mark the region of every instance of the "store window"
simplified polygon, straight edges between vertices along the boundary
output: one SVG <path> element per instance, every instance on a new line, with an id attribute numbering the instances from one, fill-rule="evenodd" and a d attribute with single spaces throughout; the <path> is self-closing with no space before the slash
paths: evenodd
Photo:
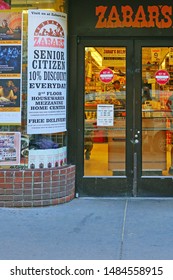
<path id="1" fill-rule="evenodd" d="M 62 0 L 43 0 L 39 1 L 29 0 L 4 0 L 0 2 L 0 108 L 0 168 L 17 168 L 21 169 L 30 168 L 43 168 L 56 167 L 66 165 L 66 131 L 65 127 L 66 117 L 66 50 L 64 46 L 66 31 L 60 18 L 56 13 L 66 13 L 66 1 Z M 38 19 L 38 36 L 42 36 L 38 49 L 34 48 L 31 40 L 27 38 L 32 36 L 32 26 L 39 17 L 41 17 L 40 24 Z M 59 23 L 53 18 L 53 16 L 60 19 Z M 48 27 L 54 32 L 54 34 L 48 32 Z M 32 15 L 31 11 L 35 11 L 35 19 Z M 46 121 L 47 125 L 41 130 Z M 64 125 L 60 124 L 63 119 Z M 41 13 L 38 11 L 46 11 Z M 30 57 L 34 54 L 33 58 Z"/>
<path id="2" fill-rule="evenodd" d="M 173 47 L 157 47 L 143 47 L 142 50 L 142 151 L 143 159 L 142 161 L 143 175 L 168 175 L 172 174 L 172 158 L 173 160 L 172 152 L 172 119 L 173 73 Z"/>
<path id="3" fill-rule="evenodd" d="M 85 95 L 84 106 L 85 118 L 84 122 L 85 126 L 84 133 L 84 176 L 107 176 L 126 175 L 125 171 L 126 159 L 125 155 L 126 145 L 126 47 L 85 47 Z"/>

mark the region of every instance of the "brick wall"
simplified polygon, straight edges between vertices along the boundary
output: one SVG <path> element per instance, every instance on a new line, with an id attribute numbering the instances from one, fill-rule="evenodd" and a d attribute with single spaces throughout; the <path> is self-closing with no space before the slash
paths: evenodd
<path id="1" fill-rule="evenodd" d="M 60 168 L 38 169 L 30 170 L 32 169 L 22 170 L 0 170 L 0 207 L 29 207 L 44 206 L 55 205 L 67 202 L 73 199 L 75 194 L 75 166 L 71 165 Z"/>

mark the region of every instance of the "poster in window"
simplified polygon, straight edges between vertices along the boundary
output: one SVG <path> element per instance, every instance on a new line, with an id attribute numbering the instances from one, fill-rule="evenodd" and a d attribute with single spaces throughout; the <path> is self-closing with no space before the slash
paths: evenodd
<path id="1" fill-rule="evenodd" d="M 21 119 L 21 93 L 21 83 L 20 79 L 13 79 L 10 78 L 6 79 L 0 79 L 0 124 L 16 124 L 20 123 Z"/>
<path id="2" fill-rule="evenodd" d="M 22 65 L 22 45 L 21 36 L 22 18 L 22 13 L 12 12 L 8 12 L 4 13 L 1 13 L 0 22 L 0 124 L 12 125 L 16 125 L 21 124 L 21 99 L 22 77 L 21 73 Z"/>
<path id="3" fill-rule="evenodd" d="M 28 93 L 27 100 L 28 104 L 27 117 L 27 133 L 30 134 L 53 133 L 66 131 L 66 97 L 67 75 L 66 51 L 67 47 L 66 45 L 67 31 L 67 15 L 59 12 L 29 10 L 28 13 Z"/>
<path id="4" fill-rule="evenodd" d="M 20 144 L 21 134 L 18 132 L 0 132 L 0 165 L 16 165 L 20 163 Z"/>
<path id="5" fill-rule="evenodd" d="M 0 41 L 7 40 L 19 41 L 21 40 L 22 26 L 22 13 L 18 12 L 11 12 L 5 13 L 1 13 L 0 22 Z"/>
<path id="6" fill-rule="evenodd" d="M 21 70 L 21 46 L 19 45 L 0 45 L 0 77 L 4 75 L 2 74 L 12 74 L 13 77 L 14 75 L 15 74 L 20 74 Z"/>

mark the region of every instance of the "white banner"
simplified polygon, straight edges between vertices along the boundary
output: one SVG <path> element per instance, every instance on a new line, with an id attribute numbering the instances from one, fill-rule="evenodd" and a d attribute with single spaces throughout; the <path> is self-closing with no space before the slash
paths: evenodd
<path id="1" fill-rule="evenodd" d="M 66 131 L 66 97 L 67 75 L 67 53 L 67 15 L 63 13 L 37 10 L 29 10 L 28 13 L 28 94 L 27 101 L 28 99 L 27 114 L 27 133 L 30 134 L 53 133 Z"/>

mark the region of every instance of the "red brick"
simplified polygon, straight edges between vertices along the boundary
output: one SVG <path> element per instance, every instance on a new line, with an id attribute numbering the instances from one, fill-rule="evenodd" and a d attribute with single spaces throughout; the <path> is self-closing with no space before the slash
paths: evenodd
<path id="1" fill-rule="evenodd" d="M 34 183 L 33 189 L 34 188 L 42 188 L 42 183 Z"/>
<path id="2" fill-rule="evenodd" d="M 32 176 L 36 177 L 40 177 L 41 179 L 42 175 L 42 172 L 40 171 L 34 171 L 34 175 Z"/>
<path id="3" fill-rule="evenodd" d="M 44 171 L 43 173 L 43 177 L 50 177 L 51 173 L 51 171 L 49 169 L 48 171 Z"/>
<path id="4" fill-rule="evenodd" d="M 45 182 L 50 182 L 50 177 L 44 177 L 43 180 Z"/>
<path id="5" fill-rule="evenodd" d="M 32 183 L 32 177 L 25 177 L 24 180 L 25 183 Z"/>
<path id="6" fill-rule="evenodd" d="M 52 182 L 51 181 L 52 187 L 53 188 L 59 187 L 58 186 L 58 182 L 56 181 Z"/>
<path id="7" fill-rule="evenodd" d="M 23 184 L 21 183 L 15 183 L 14 185 L 14 189 L 22 189 L 23 188 Z"/>
<path id="8" fill-rule="evenodd" d="M 23 172 L 21 171 L 16 171 L 15 173 L 15 177 L 19 177 L 22 178 L 23 176 Z"/>
<path id="9" fill-rule="evenodd" d="M 14 179 L 14 183 L 22 183 L 23 182 L 23 178 L 21 177 L 17 177 L 15 178 Z"/>
<path id="10" fill-rule="evenodd" d="M 33 190 L 33 194 L 41 194 L 41 189 L 39 187 L 38 189 L 34 188 Z"/>
<path id="11" fill-rule="evenodd" d="M 50 191 L 50 188 L 44 188 L 42 191 L 43 194 L 48 193 L 50 193 L 51 189 Z"/>
<path id="12" fill-rule="evenodd" d="M 59 203 L 65 203 L 65 197 L 61 198 L 58 199 Z"/>
<path id="13" fill-rule="evenodd" d="M 59 176 L 60 172 L 60 169 L 55 169 L 57 170 L 52 170 L 52 175 L 55 176 Z"/>
<path id="14" fill-rule="evenodd" d="M 37 182 L 41 182 L 42 181 L 41 177 L 34 177 L 34 183 Z"/>
<path id="15" fill-rule="evenodd" d="M 5 172 L 4 171 L 0 171 L 0 178 L 3 178 L 5 176 Z"/>
<path id="16" fill-rule="evenodd" d="M 3 177 L 1 178 L 0 179 L 0 183 L 4 183 L 4 177 Z"/>
<path id="17" fill-rule="evenodd" d="M 54 193 L 58 193 L 60 191 L 60 187 L 55 187 L 53 188 L 52 188 L 51 192 Z"/>
<path id="18" fill-rule="evenodd" d="M 59 199 L 57 198 L 53 199 L 52 200 L 52 205 L 58 205 L 59 203 Z"/>
<path id="19" fill-rule="evenodd" d="M 43 188 L 50 188 L 50 182 L 44 182 L 43 184 Z"/>
<path id="20" fill-rule="evenodd" d="M 42 201 L 33 201 L 33 207 L 38 207 L 42 206 Z"/>
<path id="21" fill-rule="evenodd" d="M 5 192 L 6 195 L 13 195 L 13 189 L 6 189 Z"/>
<path id="22" fill-rule="evenodd" d="M 14 202 L 12 201 L 7 201 L 9 202 L 5 202 L 4 205 L 6 207 L 13 207 L 14 206 Z"/>
<path id="23" fill-rule="evenodd" d="M 13 177 L 6 177 L 6 179 L 5 179 L 7 183 L 13 183 Z"/>
<path id="24" fill-rule="evenodd" d="M 24 185 L 24 189 L 32 189 L 32 184 L 30 183 L 25 183 Z"/>
<path id="25" fill-rule="evenodd" d="M 12 190 L 14 195 L 22 195 L 23 194 L 23 190 L 21 189 L 14 189 L 16 190 Z"/>
<path id="26" fill-rule="evenodd" d="M 40 200 L 41 202 L 42 198 L 42 195 L 40 194 L 34 194 L 33 196 L 33 200 L 35 200 L 39 201 Z"/>
<path id="27" fill-rule="evenodd" d="M 24 171 L 24 175 L 25 179 L 27 177 L 32 177 L 33 176 L 33 172 L 31 171 Z"/>
<path id="28" fill-rule="evenodd" d="M 33 202 L 31 201 L 23 201 L 23 207 L 32 207 L 33 206 Z"/>
<path id="29" fill-rule="evenodd" d="M 51 201 L 49 200 L 43 200 L 42 202 L 42 206 L 50 206 L 51 205 Z"/>
<path id="30" fill-rule="evenodd" d="M 14 199 L 13 197 L 14 201 L 22 201 L 23 199 L 23 195 L 14 195 Z"/>
<path id="31" fill-rule="evenodd" d="M 66 196 L 65 199 L 66 202 L 69 202 L 71 200 L 70 196 Z"/>
<path id="32" fill-rule="evenodd" d="M 5 189 L 0 188 L 0 195 L 3 195 L 5 193 Z"/>
<path id="33" fill-rule="evenodd" d="M 6 188 L 6 184 L 4 183 L 0 183 L 0 189 L 2 189 Z"/>
<path id="34" fill-rule="evenodd" d="M 42 194 L 42 199 L 45 200 L 50 199 L 50 194 Z"/>
<path id="35" fill-rule="evenodd" d="M 31 195 L 32 194 L 32 190 L 30 189 L 24 189 L 23 191 L 24 195 Z"/>
<path id="36" fill-rule="evenodd" d="M 8 185 L 6 182 L 5 187 L 6 189 L 9 188 L 13 189 L 13 184 L 8 183 Z"/>
<path id="37" fill-rule="evenodd" d="M 23 198 L 24 201 L 32 201 L 33 198 L 32 195 L 24 195 Z"/>
<path id="38" fill-rule="evenodd" d="M 13 205 L 15 206 L 13 207 L 23 207 L 23 202 L 21 201 L 14 201 Z"/>
<path id="39" fill-rule="evenodd" d="M 11 177 L 12 178 L 13 177 L 15 173 L 12 171 L 6 171 L 6 178 L 10 178 Z"/>
<path id="40" fill-rule="evenodd" d="M 0 195 L 0 201 L 4 201 L 4 199 L 5 195 L 1 194 L 3 195 Z"/>
<path id="41" fill-rule="evenodd" d="M 60 175 L 63 174 L 67 174 L 67 169 L 61 169 L 60 171 Z"/>

